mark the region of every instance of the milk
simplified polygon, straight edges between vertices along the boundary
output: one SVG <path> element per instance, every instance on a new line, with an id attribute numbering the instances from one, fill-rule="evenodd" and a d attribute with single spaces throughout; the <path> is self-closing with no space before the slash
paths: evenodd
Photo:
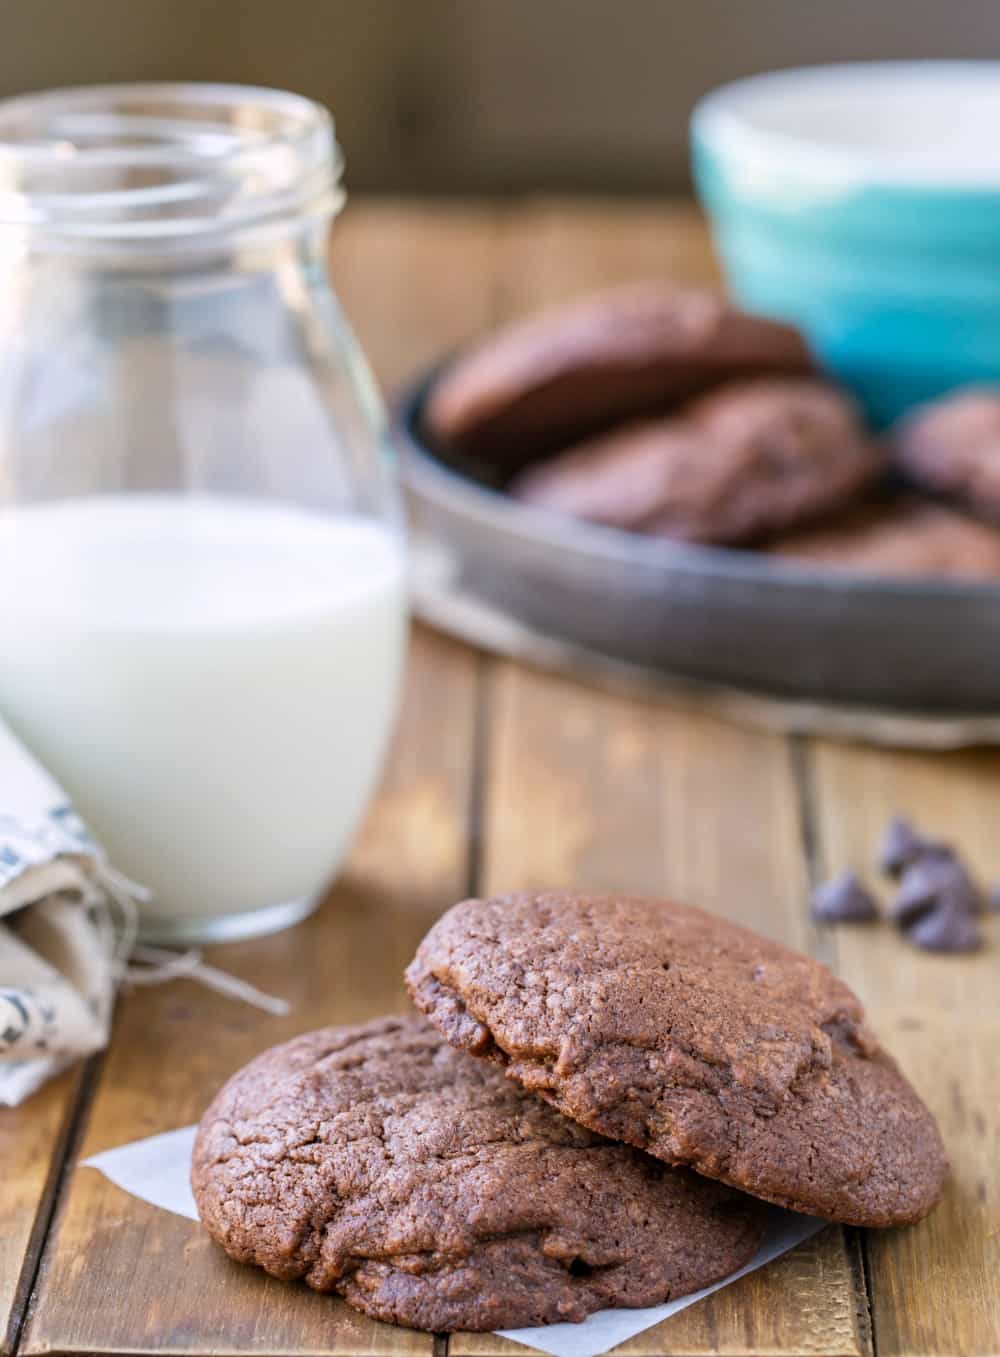
<path id="1" fill-rule="evenodd" d="M 269 503 L 204 496 L 135 495 L 35 504 L 0 510 L 0 712 L 61 782 L 115 866 L 154 892 L 142 923 L 147 934 L 198 934 L 199 922 L 314 896 L 341 861 L 374 786 L 397 702 L 405 637 L 404 569 L 401 548 L 386 528 L 357 516 L 332 517 Z"/>

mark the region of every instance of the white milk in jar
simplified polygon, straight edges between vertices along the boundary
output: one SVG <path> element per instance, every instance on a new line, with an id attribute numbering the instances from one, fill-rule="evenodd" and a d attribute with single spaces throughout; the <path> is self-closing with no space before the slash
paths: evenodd
<path id="1" fill-rule="evenodd" d="M 154 892 L 142 923 L 148 935 L 198 933 L 198 919 L 240 915 L 315 896 L 341 861 L 372 791 L 396 708 L 405 640 L 405 573 L 402 547 L 390 530 L 370 518 L 319 514 L 266 501 L 202 495 L 109 495 L 23 505 L 0 510 L 0 711 L 63 785 L 116 867 Z"/>

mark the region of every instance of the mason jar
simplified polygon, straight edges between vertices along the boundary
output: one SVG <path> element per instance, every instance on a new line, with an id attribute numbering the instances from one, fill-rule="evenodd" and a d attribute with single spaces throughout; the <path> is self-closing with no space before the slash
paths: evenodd
<path id="1" fill-rule="evenodd" d="M 266 89 L 191 84 L 111 86 L 27 95 L 0 104 L 0 714 L 59 781 L 112 863 L 150 892 L 139 917 L 143 936 L 161 941 L 245 937 L 285 926 L 310 911 L 343 858 L 373 790 L 397 706 L 405 646 L 405 553 L 400 499 L 383 410 L 373 380 L 328 283 L 327 227 L 342 203 L 341 160 L 329 114 L 305 98 Z"/>

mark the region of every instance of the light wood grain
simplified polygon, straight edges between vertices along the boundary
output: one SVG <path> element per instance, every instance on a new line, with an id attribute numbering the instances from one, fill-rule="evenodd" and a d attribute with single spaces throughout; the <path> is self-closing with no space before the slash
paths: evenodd
<path id="1" fill-rule="evenodd" d="M 850 866 L 862 873 L 886 903 L 892 896 L 891 884 L 880 879 L 873 865 L 879 837 L 889 818 L 897 812 L 909 815 L 927 833 L 960 846 L 971 868 L 985 885 L 1000 880 L 1000 835 L 997 831 L 996 798 L 1000 780 L 1000 751 L 976 750 L 937 755 L 884 751 L 817 741 L 812 772 L 820 871 L 828 875 Z M 1000 1018 L 1000 964 L 997 957 L 1000 919 L 987 919 L 986 926 L 994 945 L 968 957 L 939 956 L 909 947 L 890 927 L 855 930 L 842 929 L 831 935 L 841 970 L 870 1008 L 910 1006 L 961 1014 L 972 1023 L 989 1014 Z"/>
<path id="2" fill-rule="evenodd" d="M 668 279 L 684 285 L 719 285 L 719 271 L 699 210 L 685 200 L 649 206 L 578 201 L 569 208 L 565 201 L 543 198 L 511 211 L 504 220 L 500 245 L 498 307 L 505 320 L 542 306 L 556 305 L 592 289 L 648 279 Z"/>
<path id="3" fill-rule="evenodd" d="M 406 1006 L 401 974 L 431 919 L 464 891 L 467 876 L 466 845 L 476 701 L 476 661 L 469 652 L 421 631 L 414 638 L 407 698 L 391 763 L 377 805 L 345 874 L 316 915 L 300 927 L 275 937 L 214 949 L 214 963 L 292 1001 L 291 1016 L 279 1020 L 185 983 L 126 995 L 91 1111 L 82 1156 L 197 1119 L 211 1095 L 226 1076 L 265 1047 L 314 1026 L 361 1020 Z M 364 1320 L 338 1300 L 279 1283 L 227 1261 L 198 1225 L 138 1202 L 89 1169 L 77 1169 L 61 1206 L 40 1272 L 37 1297 L 22 1347 L 23 1352 L 360 1353 L 430 1357 L 431 1338 Z"/>
<path id="4" fill-rule="evenodd" d="M 953 1167 L 943 1203 L 925 1221 L 913 1229 L 865 1234 L 875 1335 L 880 1357 L 915 1357 L 925 1354 L 983 1357 L 1000 1352 L 1000 1195 L 996 1165 L 1000 1162 L 1000 916 L 986 919 L 988 947 L 975 956 L 934 955 L 913 949 L 888 925 L 838 930 L 830 937 L 833 964 L 864 998 L 876 1028 L 939 1118 Z M 1000 880 L 1000 839 L 996 827 L 996 789 L 1000 782 L 1000 753 L 976 750 L 938 756 L 870 750 L 820 743 L 813 749 L 811 774 L 819 870 L 825 874 L 853 865 L 888 899 L 891 889 L 871 867 L 879 834 L 891 814 L 905 812 L 929 833 L 956 843 L 983 882 Z"/>
<path id="5" fill-rule="evenodd" d="M 587 689 L 573 681 L 501 661 L 496 667 L 490 689 L 489 777 L 483 889 L 491 893 L 513 888 L 585 885 L 589 888 L 675 894 L 796 946 L 808 948 L 811 931 L 804 904 L 806 876 L 799 838 L 797 803 L 788 748 L 783 740 L 702 717 L 678 716 L 665 707 Z"/>
<path id="6" fill-rule="evenodd" d="M 873 1323 L 879 1352 L 884 1357 L 938 1357 L 992 1357 L 1000 1351 L 1000 1121 L 997 1114 L 1000 1095 L 1000 1027 L 996 1001 L 977 1023 L 925 1009 L 892 1011 L 880 1008 L 875 1015 L 880 1036 L 914 1080 L 938 1118 L 953 1167 L 943 1200 L 927 1219 L 909 1230 L 867 1232 L 864 1240 L 871 1282 Z"/>
<path id="7" fill-rule="evenodd" d="M 505 663 L 498 666 L 491 685 L 483 890 L 490 893 L 530 886 L 632 890 L 671 895 L 702 905 L 800 947 L 809 945 L 810 931 L 804 908 L 805 882 L 796 797 L 788 748 L 782 740 L 603 693 L 590 692 L 571 682 Z M 777 1263 L 733 1285 L 622 1346 L 631 1357 L 678 1353 L 856 1354 L 868 1351 L 861 1282 L 852 1243 L 833 1227 Z M 452 1335 L 450 1357 L 494 1357 L 515 1349 L 493 1335 Z"/>
<path id="8" fill-rule="evenodd" d="M 62 1076 L 18 1108 L 0 1108 L 0 1182 L 2 1186 L 2 1209 L 0 1213 L 0 1353 L 12 1351 L 20 1328 L 34 1269 L 43 1243 L 50 1204 L 55 1190 L 64 1146 L 81 1083 L 81 1072 Z"/>
<path id="9" fill-rule="evenodd" d="M 343 217 L 333 225 L 330 247 L 331 271 L 337 294 L 382 385 L 391 399 L 404 381 L 415 378 L 454 349 L 488 329 L 495 311 L 496 259 L 500 236 L 500 212 L 486 205 L 453 206 L 390 200 L 348 205 Z"/>

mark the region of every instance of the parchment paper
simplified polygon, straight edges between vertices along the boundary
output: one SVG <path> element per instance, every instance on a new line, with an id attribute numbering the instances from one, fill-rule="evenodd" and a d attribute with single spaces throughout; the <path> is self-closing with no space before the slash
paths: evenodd
<path id="1" fill-rule="evenodd" d="M 764 1243 L 750 1263 L 723 1281 L 664 1305 L 643 1309 L 608 1310 L 595 1313 L 581 1324 L 563 1323 L 540 1327 L 500 1331 L 501 1336 L 560 1357 L 595 1357 L 769 1262 L 816 1234 L 828 1222 L 772 1207 Z M 195 1221 L 198 1217 L 189 1182 L 190 1162 L 196 1127 L 189 1126 L 96 1154 L 81 1165 L 98 1169 L 118 1187 L 147 1202 Z"/>

